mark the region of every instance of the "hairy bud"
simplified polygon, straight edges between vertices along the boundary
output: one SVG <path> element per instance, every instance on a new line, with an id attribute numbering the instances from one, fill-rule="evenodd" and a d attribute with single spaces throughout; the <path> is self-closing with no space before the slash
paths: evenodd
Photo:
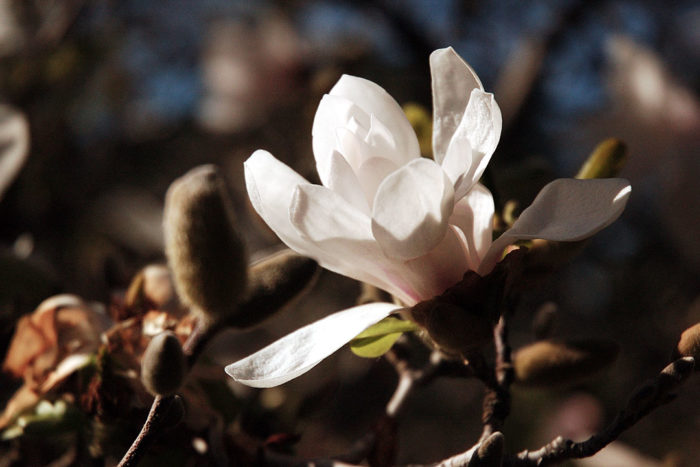
<path id="1" fill-rule="evenodd" d="M 301 255 L 289 249 L 285 249 L 270 255 L 252 265 L 249 271 L 249 285 L 245 300 L 241 303 L 237 311 L 227 319 L 227 324 L 236 327 L 247 327 L 257 324 L 290 303 L 309 289 L 317 276 L 318 264 L 312 259 Z"/>
<path id="2" fill-rule="evenodd" d="M 164 396 L 172 394 L 178 390 L 185 376 L 185 357 L 179 341 L 173 332 L 168 331 L 157 335 L 150 342 L 146 349 L 142 358 L 141 379 L 145 387 L 151 394 Z"/>
<path id="3" fill-rule="evenodd" d="M 613 363 L 619 351 L 619 347 L 615 342 L 598 339 L 589 339 L 574 341 L 560 341 L 548 340 L 540 341 L 519 349 L 512 360 L 515 372 L 515 379 L 517 383 L 534 386 L 543 386 L 569 384 L 582 380 Z"/>
<path id="4" fill-rule="evenodd" d="M 683 357 L 692 357 L 696 360 L 700 359 L 700 323 L 698 323 L 685 330 L 682 334 L 675 350 L 674 355 L 676 358 Z M 695 370 L 698 370 L 697 366 Z"/>
<path id="5" fill-rule="evenodd" d="M 242 298 L 246 284 L 247 262 L 243 243 L 236 230 L 232 202 L 226 191 L 224 183 L 215 166 L 205 165 L 194 169 L 172 183 L 166 195 L 164 226 L 166 253 L 169 264 L 173 272 L 176 288 L 182 301 L 204 315 L 211 317 L 221 317 L 231 312 Z"/>

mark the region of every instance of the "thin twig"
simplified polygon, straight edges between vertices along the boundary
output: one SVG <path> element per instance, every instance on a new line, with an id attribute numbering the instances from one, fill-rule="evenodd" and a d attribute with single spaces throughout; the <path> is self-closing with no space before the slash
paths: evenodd
<path id="1" fill-rule="evenodd" d="M 487 381 L 487 391 L 484 398 L 482 421 L 484 425 L 480 441 L 484 440 L 497 431 L 501 431 L 504 423 L 510 411 L 511 400 L 510 391 L 510 386 L 513 380 L 513 368 L 511 360 L 511 351 L 508 341 L 508 331 L 506 319 L 506 315 L 502 314 L 494 329 L 494 340 L 496 355 L 496 362 L 494 370 L 494 384 L 489 385 Z"/>

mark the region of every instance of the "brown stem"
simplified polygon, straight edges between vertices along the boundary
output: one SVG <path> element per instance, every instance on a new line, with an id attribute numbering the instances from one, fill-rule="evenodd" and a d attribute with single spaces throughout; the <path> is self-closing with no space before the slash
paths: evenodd
<path id="1" fill-rule="evenodd" d="M 132 467 L 137 465 L 145 454 L 147 445 L 148 447 L 155 436 L 158 427 L 170 408 L 175 396 L 169 396 L 165 397 L 157 396 L 154 400 L 146 420 L 139 434 L 131 446 L 118 465 L 118 467 Z"/>
<path id="2" fill-rule="evenodd" d="M 487 389 L 484 398 L 482 421 L 484 425 L 480 441 L 484 440 L 497 431 L 501 431 L 506 418 L 509 414 L 511 401 L 510 386 L 513 380 L 513 368 L 511 358 L 511 351 L 508 341 L 508 331 L 505 314 L 502 314 L 494 329 L 494 340 L 496 355 L 495 374 L 492 382 L 486 381 Z"/>

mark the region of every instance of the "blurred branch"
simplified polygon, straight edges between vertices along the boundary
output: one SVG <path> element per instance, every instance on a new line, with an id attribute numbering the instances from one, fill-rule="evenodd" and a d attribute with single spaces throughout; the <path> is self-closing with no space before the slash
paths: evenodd
<path id="1" fill-rule="evenodd" d="M 535 451 L 526 450 L 504 460 L 504 466 L 536 466 L 547 465 L 570 459 L 589 457 L 601 450 L 657 407 L 668 403 L 675 399 L 676 395 L 671 392 L 685 382 L 692 372 L 694 367 L 694 359 L 690 357 L 684 357 L 668 365 L 658 375 L 639 386 L 630 397 L 625 407 L 605 429 L 582 442 L 576 442 L 562 437 L 558 437 L 546 445 Z"/>

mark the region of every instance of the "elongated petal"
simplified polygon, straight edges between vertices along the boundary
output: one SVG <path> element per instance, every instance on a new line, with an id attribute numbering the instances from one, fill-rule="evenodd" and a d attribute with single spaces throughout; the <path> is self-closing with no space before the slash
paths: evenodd
<path id="1" fill-rule="evenodd" d="M 479 180 L 497 146 L 502 130 L 502 117 L 500 109 L 494 98 L 493 94 L 484 92 L 475 88 L 471 93 L 470 99 L 461 122 L 459 132 L 464 131 L 470 141 L 473 153 L 473 162 L 468 177 L 474 183 Z"/>
<path id="2" fill-rule="evenodd" d="M 340 311 L 299 329 L 246 358 L 227 366 L 224 371 L 235 380 L 252 387 L 266 388 L 280 385 L 305 373 L 340 348 L 365 329 L 400 308 L 395 305 L 387 303 L 372 303 Z"/>
<path id="3" fill-rule="evenodd" d="M 483 90 L 482 84 L 474 71 L 469 66 L 452 48 L 448 47 L 434 51 L 430 57 L 430 64 L 432 80 L 433 113 L 433 151 L 435 160 L 440 164 L 444 157 L 451 139 L 461 120 L 467 106 L 472 90 L 477 89 Z"/>
<path id="4" fill-rule="evenodd" d="M 386 272 L 395 269 L 395 263 L 384 256 L 377 243 L 372 236 L 369 217 L 349 204 L 337 194 L 324 187 L 316 185 L 301 185 L 297 190 L 292 200 L 290 219 L 300 236 L 308 243 L 313 245 L 315 250 L 311 256 L 318 261 L 321 266 L 343 275 L 372 284 L 389 292 L 405 298 L 406 294 L 389 279 Z"/>
<path id="5" fill-rule="evenodd" d="M 391 133 L 395 141 L 397 154 L 402 155 L 404 161 L 396 161 L 402 164 L 421 156 L 418 141 L 414 131 L 398 103 L 380 86 L 368 80 L 348 75 L 343 75 L 330 92 L 330 95 L 343 97 L 354 103 L 369 115 L 374 115 Z"/>
<path id="6" fill-rule="evenodd" d="M 313 244 L 307 241 L 303 240 L 290 221 L 289 210 L 295 190 L 300 185 L 309 185 L 308 181 L 264 150 L 257 150 L 248 158 L 244 164 L 246 185 L 249 197 L 254 208 L 267 224 L 280 238 L 287 245 L 298 252 L 310 256 L 316 256 L 317 251 Z"/>
<path id="7" fill-rule="evenodd" d="M 493 217 L 495 208 L 493 198 L 489 190 L 478 182 L 466 196 L 456 203 L 449 222 L 457 226 L 464 232 L 467 244 L 469 269 L 476 271 L 492 242 Z"/>
<path id="8" fill-rule="evenodd" d="M 603 229 L 617 219 L 623 211 L 632 189 L 626 179 L 609 178 L 584 180 L 570 179 L 559 179 L 550 183 L 543 188 L 530 206 L 524 210 L 514 225 L 493 243 L 479 269 L 480 274 L 488 273 L 494 266 L 504 248 L 519 239 L 541 239 L 557 241 L 575 241 L 584 239 Z"/>
<path id="9" fill-rule="evenodd" d="M 448 226 L 447 220 L 452 210 L 454 194 L 450 180 L 441 168 L 430 159 L 417 159 L 387 176 L 379 187 L 374 201 L 372 221 L 372 232 L 386 255 L 392 258 L 403 259 L 411 259 L 425 254 L 440 243 L 444 236 Z"/>

